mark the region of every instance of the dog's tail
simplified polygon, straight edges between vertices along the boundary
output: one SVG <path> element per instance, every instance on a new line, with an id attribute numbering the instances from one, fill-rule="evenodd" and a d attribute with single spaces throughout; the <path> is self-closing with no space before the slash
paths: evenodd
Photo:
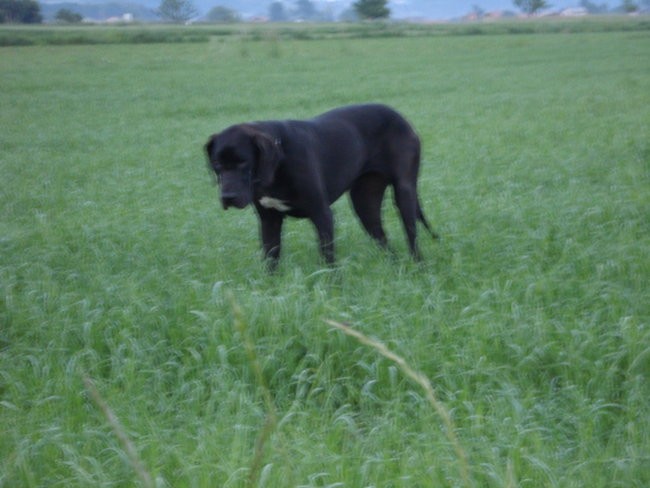
<path id="1" fill-rule="evenodd" d="M 418 220 L 422 223 L 433 239 L 437 239 L 440 237 L 439 236 L 432 228 L 425 217 L 420 203 L 418 199 L 417 204 L 417 216 Z"/>

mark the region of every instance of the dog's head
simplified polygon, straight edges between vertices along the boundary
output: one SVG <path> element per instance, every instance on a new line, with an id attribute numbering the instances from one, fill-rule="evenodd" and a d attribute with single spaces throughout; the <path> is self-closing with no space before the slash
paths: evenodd
<path id="1" fill-rule="evenodd" d="M 229 127 L 220 133 L 211 136 L 205 146 L 210 170 L 214 172 L 220 187 L 222 204 L 224 209 L 231 207 L 243 208 L 252 202 L 254 194 L 254 186 L 267 187 L 272 184 L 276 168 L 282 156 L 282 151 L 280 142 L 253 125 L 242 124 Z"/>

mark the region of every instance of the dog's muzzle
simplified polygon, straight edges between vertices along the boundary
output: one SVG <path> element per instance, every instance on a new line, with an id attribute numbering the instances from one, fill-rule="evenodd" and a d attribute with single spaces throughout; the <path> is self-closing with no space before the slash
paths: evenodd
<path id="1" fill-rule="evenodd" d="M 242 209 L 250 203 L 252 198 L 251 177 L 250 172 L 230 171 L 223 171 L 220 175 L 220 189 L 222 206 L 226 210 L 231 207 Z"/>
<path id="2" fill-rule="evenodd" d="M 242 209 L 247 206 L 248 202 L 244 201 L 240 195 L 232 194 L 222 194 L 221 199 L 222 205 L 225 211 L 226 210 L 231 207 L 234 207 L 238 209 Z"/>

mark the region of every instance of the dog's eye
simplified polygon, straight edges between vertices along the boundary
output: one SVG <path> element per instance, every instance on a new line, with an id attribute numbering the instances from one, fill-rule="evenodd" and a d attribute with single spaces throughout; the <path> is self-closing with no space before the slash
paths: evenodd
<path id="1" fill-rule="evenodd" d="M 227 171 L 244 171 L 248 165 L 246 161 L 242 159 L 230 159 L 228 160 L 221 160 L 219 163 L 220 170 Z"/>
<path id="2" fill-rule="evenodd" d="M 239 157 L 235 157 L 231 159 L 228 161 L 230 167 L 237 168 L 242 166 L 246 163 L 245 159 Z"/>
<path id="3" fill-rule="evenodd" d="M 245 157 L 241 154 L 233 147 L 226 147 L 219 152 L 218 156 L 218 160 L 225 165 L 232 166 L 237 166 L 245 162 Z"/>

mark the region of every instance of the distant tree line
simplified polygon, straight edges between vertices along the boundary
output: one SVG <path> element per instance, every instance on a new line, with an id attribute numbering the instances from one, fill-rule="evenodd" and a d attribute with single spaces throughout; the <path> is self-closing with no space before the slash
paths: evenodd
<path id="1" fill-rule="evenodd" d="M 332 12 L 327 9 L 323 10 L 318 9 L 315 2 L 311 0 L 293 0 L 293 2 L 274 0 L 269 4 L 268 13 L 268 20 L 273 22 L 308 21 L 333 21 L 337 20 L 348 21 L 382 19 L 390 17 L 390 11 L 387 0 L 359 0 L 353 3 L 351 8 L 341 14 L 335 19 Z M 589 0 L 581 0 L 580 5 L 590 14 L 635 12 L 644 9 L 650 9 L 650 0 L 621 0 L 619 6 L 612 8 L 605 2 L 599 3 Z M 205 19 L 210 22 L 220 22 L 225 23 L 241 21 L 240 15 L 234 10 L 221 6 L 215 6 L 207 15 Z M 528 15 L 534 15 L 544 10 L 554 6 L 546 0 L 513 0 L 513 4 L 522 12 Z M 477 4 L 472 7 L 477 18 L 481 18 L 486 12 Z"/>
<path id="2" fill-rule="evenodd" d="M 387 0 L 358 0 L 353 3 L 351 8 L 336 19 L 330 9 L 319 10 L 313 0 L 294 0 L 292 5 L 285 1 L 274 0 L 269 4 L 268 19 L 275 22 L 292 21 L 328 21 L 341 20 L 346 21 L 384 19 L 390 17 L 390 11 Z M 35 0 L 0 0 L 0 23 L 41 23 L 43 19 L 40 9 L 40 4 Z M 174 23 L 185 23 L 198 17 L 198 11 L 191 0 L 162 0 L 156 14 L 164 21 Z M 591 14 L 599 14 L 611 12 L 632 13 L 650 9 L 650 0 L 621 0 L 618 6 L 611 9 L 606 2 L 598 3 L 592 0 L 581 0 L 579 5 Z M 204 20 L 217 23 L 229 23 L 241 21 L 241 17 L 237 11 L 217 4 L 209 11 Z M 547 0 L 513 0 L 513 4 L 524 13 L 533 15 L 552 6 Z M 61 9 L 55 16 L 56 22 L 75 23 L 82 21 L 81 15 L 68 9 Z M 474 12 L 480 18 L 485 11 L 478 5 L 474 5 Z"/>
<path id="3" fill-rule="evenodd" d="M 172 23 L 186 23 L 197 16 L 198 12 L 191 0 L 162 0 L 162 1 L 158 9 L 158 13 L 163 20 Z"/>
<path id="4" fill-rule="evenodd" d="M 295 0 L 293 8 L 285 6 L 285 2 L 275 0 L 270 4 L 269 11 L 269 19 L 273 22 L 296 21 L 334 21 L 333 14 L 328 11 L 319 11 L 311 0 Z M 362 19 L 368 19 L 368 20 L 389 18 L 391 12 L 387 6 L 388 0 L 358 0 L 352 4 L 352 8 L 342 13 L 339 20 L 348 21 Z"/>
<path id="5" fill-rule="evenodd" d="M 268 19 L 273 22 L 300 21 L 336 21 L 331 10 L 327 9 L 323 10 L 318 9 L 315 2 L 311 0 L 294 0 L 290 6 L 285 2 L 275 0 L 270 3 L 268 11 Z M 185 23 L 197 16 L 197 11 L 191 0 L 162 0 L 157 12 L 163 20 L 174 23 Z M 387 6 L 388 0 L 358 0 L 353 5 L 351 10 L 344 13 L 341 20 L 374 19 L 386 18 L 390 16 L 390 11 Z M 221 5 L 216 5 L 205 16 L 206 21 L 220 23 L 229 23 L 241 21 L 241 17 L 237 11 Z"/>
<path id="6" fill-rule="evenodd" d="M 242 20 L 238 12 L 229 8 L 221 6 L 215 6 L 207 13 L 206 18 L 207 22 L 222 23 L 234 23 Z"/>
<path id="7" fill-rule="evenodd" d="M 639 11 L 643 9 L 650 9 L 650 0 L 621 0 L 620 6 L 610 9 L 607 3 L 597 3 L 590 0 L 581 0 L 580 5 L 587 12 L 591 14 L 602 14 L 610 12 L 631 13 Z M 513 0 L 513 4 L 523 12 L 528 15 L 532 15 L 542 10 L 552 7 L 546 0 Z"/>
<path id="8" fill-rule="evenodd" d="M 30 24 L 42 22 L 42 16 L 40 12 L 40 6 L 36 0 L 0 0 L 0 23 L 23 23 Z"/>
<path id="9" fill-rule="evenodd" d="M 520 9 L 526 14 L 530 15 L 534 14 L 540 10 L 548 8 L 548 3 L 544 0 L 513 0 L 514 5 Z"/>
<path id="10" fill-rule="evenodd" d="M 78 13 L 66 8 L 60 8 L 55 15 L 55 20 L 60 23 L 72 24 L 79 23 L 83 22 L 83 16 Z"/>

